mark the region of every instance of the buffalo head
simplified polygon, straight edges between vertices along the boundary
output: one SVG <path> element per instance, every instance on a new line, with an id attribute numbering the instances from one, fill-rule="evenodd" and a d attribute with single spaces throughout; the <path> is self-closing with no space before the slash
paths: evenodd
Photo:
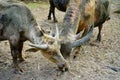
<path id="1" fill-rule="evenodd" d="M 62 55 L 60 51 L 61 46 L 60 48 L 61 45 L 58 44 L 60 44 L 59 41 L 59 32 L 57 27 L 56 30 L 56 36 L 54 37 L 45 33 L 39 28 L 42 32 L 44 38 L 43 42 L 39 43 L 34 43 L 28 44 L 32 47 L 33 47 L 35 48 L 31 48 L 26 51 L 36 51 L 40 50 L 43 56 L 47 58 L 49 60 L 54 63 L 58 66 L 59 70 L 63 71 L 67 71 L 69 68 L 69 66 L 67 62 Z"/>

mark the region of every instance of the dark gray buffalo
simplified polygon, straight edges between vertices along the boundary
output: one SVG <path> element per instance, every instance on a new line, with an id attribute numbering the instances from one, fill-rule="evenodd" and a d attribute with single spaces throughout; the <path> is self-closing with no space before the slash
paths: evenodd
<path id="1" fill-rule="evenodd" d="M 38 47 L 42 52 L 43 55 L 51 61 L 58 65 L 59 68 L 62 69 L 67 69 L 68 67 L 66 60 L 63 57 L 59 51 L 57 51 L 56 47 L 53 46 L 57 43 L 56 42 L 50 45 L 43 43 L 45 38 L 49 39 L 53 39 L 49 35 L 45 34 L 37 23 L 30 10 L 22 3 L 14 2 L 10 2 L 0 1 L 0 41 L 7 40 L 8 40 L 10 45 L 11 53 L 13 59 L 13 63 L 16 70 L 18 71 L 22 71 L 22 70 L 18 65 L 18 61 L 23 62 L 21 61 L 25 61 L 24 60 L 22 56 L 22 52 L 23 44 L 24 41 L 29 40 L 32 44 L 30 45 L 34 47 L 34 45 Z"/>
<path id="2" fill-rule="evenodd" d="M 67 8 L 67 6 L 69 2 L 69 0 L 49 0 L 50 7 L 49 11 L 48 20 L 51 20 L 51 14 L 53 14 L 53 18 L 54 22 L 57 22 L 57 20 L 55 16 L 55 8 L 56 8 L 61 11 L 65 12 Z"/>

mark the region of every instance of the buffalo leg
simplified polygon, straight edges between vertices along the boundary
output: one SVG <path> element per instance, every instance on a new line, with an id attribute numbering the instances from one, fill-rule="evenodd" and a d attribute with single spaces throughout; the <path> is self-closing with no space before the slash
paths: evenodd
<path id="1" fill-rule="evenodd" d="M 52 11 L 51 10 L 51 6 L 50 6 L 48 18 L 48 20 L 51 20 L 51 15 Z"/>
<path id="2" fill-rule="evenodd" d="M 53 10 L 52 10 L 54 22 L 57 22 L 57 20 L 55 16 L 55 7 L 53 7 Z"/>
<path id="3" fill-rule="evenodd" d="M 18 66 L 18 62 L 17 59 L 18 61 L 18 56 L 19 52 L 17 46 L 14 46 L 10 44 L 11 45 L 10 49 L 11 47 L 11 54 L 13 58 L 13 62 L 14 68 L 17 70 L 15 71 L 19 71 L 23 72 L 22 69 Z"/>
<path id="4" fill-rule="evenodd" d="M 19 54 L 18 53 L 19 62 L 23 62 L 24 60 L 22 56 L 22 51 L 23 45 L 23 41 L 20 41 L 18 46 L 19 50 L 18 48 Z"/>
<path id="5" fill-rule="evenodd" d="M 11 53 L 13 60 L 13 65 L 15 69 L 15 73 L 16 71 L 18 72 L 21 71 L 19 72 L 23 72 L 21 68 L 20 68 L 18 64 L 18 59 L 19 49 L 18 45 L 19 47 L 19 37 L 14 35 L 12 37 L 11 35 L 9 41 L 10 45 Z"/>
<path id="6" fill-rule="evenodd" d="M 57 22 L 57 20 L 55 16 L 55 7 L 54 6 L 50 6 L 49 15 L 48 16 L 48 20 L 51 20 L 51 12 L 53 14 L 53 18 L 54 22 Z"/>
<path id="7" fill-rule="evenodd" d="M 102 24 L 98 26 L 99 32 L 97 36 L 97 41 L 101 42 L 99 41 L 101 41 L 101 36 Z"/>
<path id="8" fill-rule="evenodd" d="M 53 9 L 54 5 L 52 0 L 49 0 L 50 7 L 48 16 L 48 20 L 51 20 L 51 14 L 53 11 Z"/>

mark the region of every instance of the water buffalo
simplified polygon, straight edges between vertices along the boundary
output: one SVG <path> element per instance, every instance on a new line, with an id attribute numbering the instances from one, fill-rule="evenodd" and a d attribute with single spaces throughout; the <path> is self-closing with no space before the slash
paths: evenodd
<path id="1" fill-rule="evenodd" d="M 109 0 L 70 0 L 70 2 L 63 21 L 62 28 L 63 28 L 60 34 L 60 38 L 62 38 L 61 49 L 61 53 L 64 55 L 69 55 L 71 51 L 72 50 L 79 49 L 78 47 L 80 46 L 90 38 L 90 34 L 88 33 L 92 32 L 89 30 L 93 30 L 90 27 L 92 24 L 94 27 L 99 26 L 99 31 L 97 39 L 98 40 L 100 41 L 101 39 L 101 35 L 100 35 L 102 27 L 102 25 L 105 21 L 109 19 L 109 12 L 110 8 L 109 4 Z M 82 33 L 82 37 L 79 36 L 80 32 L 83 31 L 84 29 L 83 35 Z M 73 35 L 76 35 L 74 34 L 78 34 L 77 36 L 73 37 Z M 76 53 L 78 53 L 78 52 L 74 52 L 76 56 Z M 78 51 L 80 50 L 76 50 Z"/>
<path id="2" fill-rule="evenodd" d="M 67 6 L 69 2 L 69 0 L 49 0 L 50 7 L 49 11 L 48 20 L 51 20 L 51 14 L 53 14 L 53 18 L 54 22 L 57 22 L 57 20 L 55 16 L 55 7 L 59 10 L 65 12 L 67 8 Z"/>
<path id="3" fill-rule="evenodd" d="M 93 32 L 93 27 L 98 26 L 99 26 L 99 30 L 98 39 L 100 42 L 101 38 L 100 34 L 102 26 L 102 25 L 105 21 L 109 19 L 109 0 L 70 0 L 65 16 L 63 20 L 62 27 L 62 31 L 60 32 L 59 43 L 58 45 L 61 46 L 60 51 L 63 55 L 65 57 L 69 55 L 70 55 L 71 51 L 73 51 L 80 47 L 83 44 L 89 40 Z M 80 32 L 83 31 L 84 29 L 84 33 L 83 33 L 81 38 L 80 36 Z M 77 51 L 79 51 L 78 49 Z"/>
<path id="4" fill-rule="evenodd" d="M 110 19 L 109 15 L 110 13 L 110 9 L 109 0 L 95 0 L 95 5 L 94 6 L 95 8 L 94 13 L 95 11 L 94 16 L 94 27 L 98 27 L 99 31 L 97 37 L 97 41 L 99 41 L 100 43 L 101 39 L 101 32 L 103 25 L 104 22 Z M 89 18 L 89 14 L 85 19 L 81 20 L 80 19 L 79 26 L 80 26 L 77 32 L 78 33 L 84 29 L 85 29 L 83 35 L 83 36 L 87 33 L 88 29 L 86 23 L 85 23 L 87 19 L 88 16 Z M 85 13 L 83 14 L 88 14 L 91 9 L 89 3 L 90 2 L 88 2 L 85 7 Z"/>
<path id="5" fill-rule="evenodd" d="M 103 1 L 105 2 L 102 1 L 101 3 L 101 0 L 96 0 L 95 3 L 95 14 L 96 18 L 95 16 L 95 22 L 94 27 L 98 27 L 99 32 L 98 30 L 97 41 L 99 41 L 100 43 L 101 39 L 101 32 L 103 25 L 103 24 L 105 21 L 110 19 L 109 14 L 110 11 L 109 6 L 109 2 Z M 49 15 L 48 16 L 48 20 L 52 19 L 51 18 L 51 13 L 53 13 L 53 16 L 54 22 L 57 22 L 57 20 L 55 16 L 55 7 L 59 10 L 65 12 L 69 3 L 69 0 L 61 0 L 63 1 L 59 0 L 49 0 L 50 6 Z M 77 33 L 79 33 L 79 31 L 83 31 L 81 30 L 85 29 L 85 33 L 84 31 L 83 36 L 85 35 L 88 30 L 86 27 L 86 23 L 85 25 L 84 23 L 80 21 L 80 23 L 79 24 L 83 27 L 79 27 L 79 29 Z M 87 10 L 89 10 L 89 5 L 90 4 L 86 5 L 85 9 Z M 104 15 L 102 17 L 99 15 Z M 102 11 L 103 9 L 103 13 Z M 90 11 L 86 11 L 88 12 Z"/>
<path id="6" fill-rule="evenodd" d="M 28 40 L 32 43 L 29 45 L 33 46 L 35 45 L 39 47 L 39 48 L 42 52 L 43 55 L 51 61 L 58 65 L 59 68 L 66 69 L 68 68 L 66 60 L 63 57 L 60 52 L 56 51 L 58 49 L 55 49 L 54 45 L 50 44 L 50 45 L 45 43 L 44 40 L 45 39 L 47 38 L 52 39 L 51 36 L 48 35 L 43 32 L 43 31 L 37 23 L 33 15 L 29 9 L 25 6 L 25 4 L 18 2 L 14 2 L 10 1 L 6 2 L 4 1 L 0 1 L 0 41 L 7 40 L 8 40 L 10 45 L 11 53 L 13 59 L 13 63 L 15 68 L 15 70 L 23 72 L 22 71 L 22 70 L 18 65 L 18 61 L 23 62 L 21 61 L 25 61 L 24 60 L 22 56 L 22 52 L 23 44 L 26 40 Z M 54 42 L 53 44 L 55 44 Z"/>

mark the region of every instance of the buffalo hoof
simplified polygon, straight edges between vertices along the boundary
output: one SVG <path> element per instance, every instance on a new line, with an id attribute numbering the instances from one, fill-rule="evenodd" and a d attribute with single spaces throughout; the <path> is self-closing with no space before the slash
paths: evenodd
<path id="1" fill-rule="evenodd" d="M 48 17 L 48 20 L 51 20 L 51 17 Z"/>
<path id="2" fill-rule="evenodd" d="M 101 39 L 97 38 L 96 41 L 97 42 L 101 42 Z"/>
<path id="3" fill-rule="evenodd" d="M 64 72 L 70 71 L 68 70 L 70 69 L 66 68 L 63 70 L 64 69 L 60 70 L 62 69 L 57 69 L 58 73 L 57 71 L 57 76 L 60 76 L 64 74 Z"/>
<path id="4" fill-rule="evenodd" d="M 15 69 L 14 72 L 16 74 L 22 74 L 23 72 L 22 68 L 21 70 Z"/>
<path id="5" fill-rule="evenodd" d="M 18 67 L 15 66 L 14 71 L 15 74 L 22 74 L 23 72 L 23 71 L 20 67 L 16 66 Z"/>
<path id="6" fill-rule="evenodd" d="M 58 70 L 62 72 L 65 72 L 69 70 L 68 68 L 64 67 L 59 67 L 59 69 Z"/>
<path id="7" fill-rule="evenodd" d="M 19 63 L 21 63 L 25 61 L 22 57 L 21 59 L 18 60 Z"/>

